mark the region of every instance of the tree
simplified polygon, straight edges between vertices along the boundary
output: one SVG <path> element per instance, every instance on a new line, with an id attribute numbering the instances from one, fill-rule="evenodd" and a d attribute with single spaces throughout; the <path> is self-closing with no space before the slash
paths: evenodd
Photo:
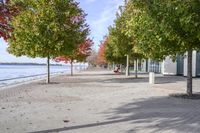
<path id="1" fill-rule="evenodd" d="M 41 0 L 37 1 L 33 0 L 15 0 L 14 4 L 17 2 L 22 5 L 23 9 L 13 20 L 11 24 L 14 28 L 14 29 L 9 40 L 9 44 L 8 51 L 16 56 L 20 56 L 25 55 L 33 58 L 38 57 L 47 58 L 47 83 L 51 82 L 50 81 L 50 73 L 49 60 L 56 57 L 66 55 L 70 55 L 79 43 L 80 44 L 87 36 L 89 31 L 88 26 L 85 22 L 85 14 L 81 8 L 80 10 L 78 3 L 73 0 Z"/>
<path id="2" fill-rule="evenodd" d="M 161 60 L 168 56 L 174 58 L 178 55 L 184 55 L 187 51 L 188 61 L 187 88 L 187 94 L 191 96 L 192 94 L 192 50 L 200 50 L 200 17 L 199 10 L 200 0 L 191 0 L 187 1 L 177 0 L 172 1 L 172 0 L 167 1 L 157 0 L 147 0 L 141 1 L 135 0 L 131 0 L 127 6 L 127 16 L 129 16 L 126 23 L 127 25 L 127 35 L 134 35 L 138 42 L 138 47 L 140 51 L 152 59 Z"/>
<path id="3" fill-rule="evenodd" d="M 108 41 L 108 42 L 105 48 L 105 57 L 107 62 L 109 63 L 124 64 L 126 63 L 126 57 L 124 56 L 116 56 L 115 52 L 115 48 L 114 50 L 115 46 L 114 43 L 110 43 L 110 41 Z M 109 37 L 107 38 L 109 39 Z"/>
<path id="4" fill-rule="evenodd" d="M 144 57 L 141 53 L 138 52 L 137 47 L 137 43 L 134 37 L 135 36 L 129 36 L 126 34 L 125 33 L 126 21 L 127 17 L 123 9 L 121 8 L 120 7 L 121 11 L 120 14 L 117 14 L 117 17 L 114 23 L 114 26 L 110 27 L 109 28 L 109 37 L 108 35 L 109 41 L 106 50 L 107 59 L 123 63 L 125 64 L 126 56 L 127 58 L 127 63 L 126 61 L 127 66 L 126 73 L 127 77 L 129 74 L 129 62 L 134 62 L 135 59 L 136 63 L 137 64 L 138 58 L 139 59 L 145 58 Z M 137 65 L 136 65 L 135 74 L 136 79 L 137 77 Z"/>
<path id="5" fill-rule="evenodd" d="M 108 40 L 108 39 L 106 36 L 102 42 L 101 40 L 101 44 L 99 46 L 98 54 L 97 55 L 97 59 L 96 63 L 101 66 L 103 65 L 104 67 L 107 63 L 105 57 L 105 48 L 107 44 Z"/>
<path id="6" fill-rule="evenodd" d="M 5 40 L 7 40 L 10 36 L 10 32 L 12 32 L 13 28 L 11 27 L 10 22 L 14 15 L 15 16 L 19 11 L 17 7 L 17 5 L 11 5 L 9 0 L 4 0 L 6 1 L 1 0 L 3 1 L 0 1 L 0 39 L 1 37 Z"/>
<path id="7" fill-rule="evenodd" d="M 73 62 L 76 61 L 81 62 L 85 62 L 87 58 L 87 57 L 91 55 L 92 48 L 91 48 L 94 43 L 93 44 L 93 40 L 89 39 L 86 39 L 84 42 L 79 45 L 78 46 L 74 51 L 73 54 L 67 56 L 63 56 L 57 57 L 55 59 L 56 62 L 61 62 L 61 61 L 66 63 L 70 62 L 71 66 L 71 76 L 73 76 Z"/>

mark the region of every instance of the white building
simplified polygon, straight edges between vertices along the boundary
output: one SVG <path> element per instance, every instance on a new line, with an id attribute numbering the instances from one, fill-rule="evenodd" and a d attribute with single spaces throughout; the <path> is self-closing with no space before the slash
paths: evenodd
<path id="1" fill-rule="evenodd" d="M 137 67 L 141 67 L 142 68 L 141 71 L 146 72 L 151 72 L 162 73 L 164 75 L 174 75 L 187 76 L 187 56 L 178 56 L 175 62 L 171 61 L 173 60 L 169 58 L 170 57 L 166 58 L 163 62 L 156 62 L 149 59 L 144 61 Z M 200 76 L 200 52 L 193 51 L 193 59 L 192 63 L 193 67 L 192 71 L 193 77 L 197 77 Z"/>
<path id="2" fill-rule="evenodd" d="M 187 56 L 183 57 L 179 56 L 179 58 L 178 56 L 176 62 L 174 62 L 169 58 L 167 58 L 163 61 L 162 66 L 162 73 L 165 75 L 180 75 L 187 76 Z M 193 77 L 195 77 L 200 76 L 200 53 L 195 51 L 193 51 L 193 55 L 192 66 L 193 64 L 192 69 L 193 67 L 192 72 Z"/>

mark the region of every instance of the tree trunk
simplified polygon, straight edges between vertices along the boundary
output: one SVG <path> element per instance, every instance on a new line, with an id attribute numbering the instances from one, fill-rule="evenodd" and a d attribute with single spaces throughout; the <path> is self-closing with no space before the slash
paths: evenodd
<path id="1" fill-rule="evenodd" d="M 150 60 L 146 59 L 146 65 L 145 63 L 146 67 L 146 70 L 144 71 L 149 72 L 149 64 L 148 66 L 149 61 Z"/>
<path id="2" fill-rule="evenodd" d="M 135 78 L 139 77 L 138 76 L 138 60 L 136 58 L 135 65 Z"/>
<path id="3" fill-rule="evenodd" d="M 127 59 L 126 72 L 126 76 L 129 76 L 130 75 L 129 70 L 129 55 L 127 55 Z"/>
<path id="4" fill-rule="evenodd" d="M 120 72 L 123 73 L 122 66 L 122 64 L 120 64 Z"/>
<path id="5" fill-rule="evenodd" d="M 47 76 L 46 83 L 49 84 L 50 82 L 50 57 L 48 55 L 47 60 Z"/>
<path id="6" fill-rule="evenodd" d="M 73 61 L 70 62 L 71 66 L 71 76 L 73 76 Z"/>
<path id="7" fill-rule="evenodd" d="M 191 50 L 189 50 L 188 53 L 188 65 L 187 69 L 188 67 L 187 72 L 187 93 L 190 97 L 192 94 L 192 55 L 193 51 Z"/>

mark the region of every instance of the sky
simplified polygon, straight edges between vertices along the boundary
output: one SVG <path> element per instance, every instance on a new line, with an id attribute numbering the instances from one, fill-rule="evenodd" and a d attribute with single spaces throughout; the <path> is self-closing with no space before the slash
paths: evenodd
<path id="1" fill-rule="evenodd" d="M 103 40 L 103 37 L 108 34 L 108 27 L 113 24 L 114 18 L 115 20 L 115 15 L 120 5 L 123 5 L 123 0 L 75 0 L 80 3 L 80 7 L 84 10 L 87 15 L 86 20 L 87 18 L 87 23 L 89 24 L 91 32 L 90 35 L 91 38 L 93 38 L 95 44 L 94 45 L 94 49 L 96 49 L 97 50 L 101 40 Z M 33 59 L 26 57 L 16 57 L 12 55 L 8 54 L 7 50 L 6 52 L 7 44 L 1 37 L 0 40 L 0 62 L 24 62 L 41 63 L 45 63 L 47 59 L 43 59 L 39 58 Z"/>

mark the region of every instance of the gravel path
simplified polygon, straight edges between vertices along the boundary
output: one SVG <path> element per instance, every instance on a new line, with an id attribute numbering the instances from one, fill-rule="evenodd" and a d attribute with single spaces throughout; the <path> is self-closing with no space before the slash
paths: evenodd
<path id="1" fill-rule="evenodd" d="M 43 133 L 54 133 L 58 132 L 75 133 L 153 133 L 157 132 L 166 133 L 200 133 L 200 100 L 194 100 L 178 99 L 167 96 L 172 93 L 176 93 L 185 92 L 186 82 L 185 77 L 169 76 L 162 77 L 161 75 L 157 75 L 156 81 L 156 85 L 149 85 L 147 75 L 141 74 L 138 79 L 134 79 L 134 75 L 127 78 L 123 75 L 116 75 L 111 72 L 104 70 L 100 70 L 96 71 L 88 71 L 82 72 L 72 77 L 64 75 L 52 78 L 52 83 L 48 85 L 44 84 L 44 81 L 40 81 L 8 88 L 0 91 L 0 133 L 22 133 L 26 132 Z M 196 92 L 200 92 L 200 79 L 194 79 L 194 89 Z"/>

